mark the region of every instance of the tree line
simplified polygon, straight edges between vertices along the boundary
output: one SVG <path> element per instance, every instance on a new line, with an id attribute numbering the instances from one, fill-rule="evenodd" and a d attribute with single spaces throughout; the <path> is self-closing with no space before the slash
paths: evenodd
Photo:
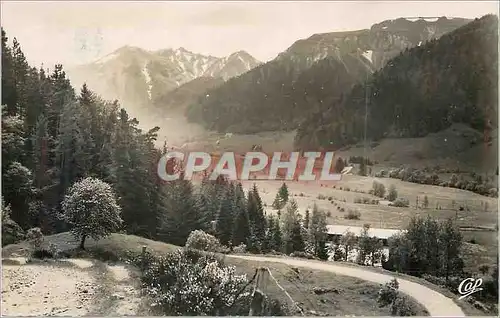
<path id="1" fill-rule="evenodd" d="M 70 230 L 81 230 L 78 224 L 93 222 L 93 227 L 99 227 L 99 218 L 89 217 L 90 221 L 84 221 L 80 214 L 93 215 L 90 210 L 100 206 L 83 204 L 89 193 L 94 193 L 101 207 L 117 209 L 121 222 L 109 225 L 110 229 L 99 229 L 105 232 L 111 229 L 117 229 L 128 233 L 183 246 L 192 231 L 202 230 L 215 235 L 223 245 L 232 246 L 245 244 L 250 251 L 263 252 L 271 250 L 290 252 L 304 249 L 301 243 L 283 243 L 293 239 L 297 215 L 296 205 L 288 209 L 287 218 L 292 225 L 284 225 L 276 218 L 265 215 L 262 202 L 256 185 L 245 194 L 241 184 L 230 182 L 221 177 L 215 181 L 204 180 L 199 186 L 183 179 L 165 183 L 155 173 L 159 159 L 167 150 L 167 144 L 161 150 L 154 147 L 159 127 L 145 131 L 137 127 L 139 122 L 127 114 L 116 101 L 104 101 L 84 84 L 78 94 L 74 90 L 61 65 L 56 65 L 53 71 L 29 66 L 17 40 L 10 46 L 5 32 L 2 28 L 2 154 L 3 192 L 2 217 L 7 225 L 3 230 L 17 232 L 39 227 L 45 235 Z M 5 236 L 4 244 L 9 243 L 9 239 L 19 239 L 14 232 Z M 80 232 L 82 239 L 93 234 Z"/>
<path id="2" fill-rule="evenodd" d="M 158 127 L 145 131 L 138 128 L 138 120 L 130 118 L 125 110 L 121 108 L 117 101 L 104 101 L 85 85 L 76 93 L 61 65 L 56 65 L 52 71 L 29 66 L 18 42 L 14 37 L 12 46 L 8 46 L 6 33 L 2 28 L 2 191 L 5 205 L 9 206 L 11 219 L 25 230 L 36 226 L 41 228 L 45 234 L 67 230 L 68 226 L 59 216 L 62 210 L 61 206 L 64 196 L 71 185 L 86 177 L 94 177 L 111 184 L 118 197 L 126 227 L 131 233 L 149 236 L 155 232 L 157 215 L 164 194 L 158 179 L 152 172 L 162 152 L 153 146 L 157 136 Z"/>
<path id="3" fill-rule="evenodd" d="M 346 145 L 356 143 L 366 137 L 375 141 L 387 137 L 419 137 L 448 128 L 454 123 L 463 123 L 488 135 L 497 125 L 497 96 L 498 50 L 492 43 L 498 43 L 498 18 L 493 15 L 487 15 L 444 35 L 440 38 L 429 41 L 419 46 L 406 50 L 391 60 L 365 82 L 358 83 L 350 91 L 345 93 L 336 101 L 313 113 L 299 126 L 295 143 L 299 149 L 312 149 L 321 146 L 336 149 Z"/>

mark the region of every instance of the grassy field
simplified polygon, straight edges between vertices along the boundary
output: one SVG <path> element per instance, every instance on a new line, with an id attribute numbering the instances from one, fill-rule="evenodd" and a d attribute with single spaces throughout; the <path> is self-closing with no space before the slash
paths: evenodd
<path id="1" fill-rule="evenodd" d="M 493 173 L 498 165 L 498 145 L 497 132 L 495 131 L 490 134 L 493 139 L 489 142 L 483 142 L 483 134 L 461 124 L 456 124 L 445 130 L 418 138 L 387 138 L 377 142 L 361 143 L 346 147 L 335 153 L 344 158 L 351 156 L 365 156 L 380 163 L 375 168 L 382 169 L 397 167 L 403 165 L 418 168 L 439 166 L 449 168 L 457 168 L 478 173 Z M 257 144 L 262 145 L 264 152 L 287 151 L 293 151 L 296 132 L 262 132 L 254 134 L 234 134 L 230 137 L 225 137 L 223 134 L 204 130 L 199 124 L 188 123 L 182 114 L 174 114 L 172 118 L 155 118 L 152 122 L 144 121 L 146 127 L 157 125 L 161 128 L 159 134 L 158 145 L 162 146 L 166 138 L 170 144 L 180 146 L 186 142 L 186 149 L 193 151 L 213 151 L 218 150 L 244 152 L 250 151 L 252 145 Z M 216 146 L 217 140 L 221 142 Z"/>
<path id="2" fill-rule="evenodd" d="M 239 274 L 246 274 L 250 278 L 257 267 L 264 266 L 269 268 L 278 282 L 303 309 L 307 315 L 324 314 L 322 315 L 386 316 L 390 315 L 389 308 L 379 308 L 377 304 L 377 292 L 381 286 L 354 278 L 321 271 L 298 268 L 293 268 L 284 264 L 254 262 L 226 257 L 224 259 L 225 264 L 235 266 Z M 88 242 L 87 249 L 95 253 L 104 260 L 114 260 L 125 255 L 128 251 L 136 253 L 140 253 L 143 245 L 147 247 L 148 251 L 161 255 L 175 250 L 179 247 L 134 236 L 114 234 L 107 238 L 96 242 L 91 240 Z M 45 240 L 55 244 L 62 248 L 73 247 L 78 243 L 67 234 L 63 233 L 49 237 Z M 4 247 L 1 252 L 3 257 L 21 256 L 29 250 L 27 244 L 21 243 Z M 267 294 L 293 307 L 290 300 L 280 288 L 274 283 L 268 283 L 266 290 Z M 424 308 L 418 304 L 414 303 L 420 316 L 427 314 Z M 329 289 L 332 291 L 322 294 L 317 294 L 313 291 L 317 288 Z"/>
<path id="3" fill-rule="evenodd" d="M 429 216 L 441 220 L 453 217 L 461 228 L 465 243 L 464 250 L 464 255 L 466 263 L 466 270 L 476 272 L 479 265 L 486 264 L 493 265 L 498 254 L 498 206 L 497 199 L 483 196 L 467 191 L 458 189 L 410 183 L 395 179 L 366 177 L 347 175 L 340 181 L 335 183 L 317 182 L 302 183 L 296 182 L 286 182 L 291 194 L 298 204 L 299 212 L 303 214 L 306 209 L 311 209 L 315 203 L 321 209 L 327 212 L 329 224 L 361 226 L 367 223 L 377 228 L 404 229 L 413 216 Z M 406 208 L 388 206 L 383 204 L 378 205 L 354 203 L 357 198 L 379 199 L 369 193 L 375 180 L 384 184 L 388 189 L 391 184 L 396 187 L 399 197 L 407 198 L 410 202 L 410 207 Z M 283 181 L 266 181 L 256 181 L 268 214 L 277 212 L 271 207 L 277 192 Z M 360 220 L 353 220 L 345 218 L 349 210 L 356 210 L 360 212 Z M 428 197 L 429 204 L 428 208 L 416 208 L 417 196 L 421 206 L 424 196 Z M 254 181 L 243 181 L 244 188 L 248 189 L 253 185 Z M 464 211 L 459 211 L 462 206 Z"/>

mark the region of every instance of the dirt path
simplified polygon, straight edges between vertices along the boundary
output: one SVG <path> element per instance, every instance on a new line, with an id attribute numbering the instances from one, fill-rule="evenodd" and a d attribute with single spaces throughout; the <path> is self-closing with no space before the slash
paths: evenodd
<path id="1" fill-rule="evenodd" d="M 110 316 L 136 315 L 141 304 L 140 292 L 131 277 L 128 269 L 121 265 L 111 266 L 94 260 L 72 259 L 50 262 L 25 263 L 24 258 L 3 260 L 2 281 L 2 295 L 1 314 L 13 316 L 81 316 L 85 315 Z"/>
<path id="2" fill-rule="evenodd" d="M 426 308 L 431 316 L 441 316 L 464 317 L 466 316 L 460 307 L 451 299 L 425 286 L 397 277 L 400 291 L 412 297 Z M 371 271 L 358 268 L 337 265 L 315 261 L 271 257 L 234 255 L 227 255 L 230 257 L 254 261 L 283 263 L 292 266 L 307 268 L 331 272 L 338 274 L 359 278 L 367 281 L 384 284 L 395 277 L 385 274 L 375 273 Z"/>

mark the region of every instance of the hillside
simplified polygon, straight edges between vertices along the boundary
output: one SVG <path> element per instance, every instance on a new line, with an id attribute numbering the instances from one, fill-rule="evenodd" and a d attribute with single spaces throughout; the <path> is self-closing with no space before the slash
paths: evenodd
<path id="1" fill-rule="evenodd" d="M 151 253 L 164 255 L 180 248 L 176 246 L 131 235 L 113 234 L 107 238 L 97 241 L 90 240 L 87 254 L 103 261 L 112 261 L 113 266 L 95 259 L 68 258 L 55 262 L 40 262 L 40 264 L 24 264 L 23 260 L 30 246 L 24 242 L 7 246 L 2 250 L 2 256 L 5 261 L 3 277 L 7 296 L 2 307 L 2 314 L 14 314 L 27 313 L 34 315 L 45 313 L 60 313 L 78 315 L 118 316 L 123 315 L 155 315 L 154 308 L 149 306 L 148 299 L 138 286 L 138 270 L 123 264 L 131 254 L 140 252 L 142 246 L 146 246 Z M 301 307 L 305 316 L 346 315 L 372 315 L 385 316 L 390 315 L 390 308 L 379 307 L 377 301 L 379 287 L 393 276 L 384 275 L 380 283 L 350 274 L 354 270 L 348 266 L 334 266 L 323 263 L 310 264 L 302 260 L 290 258 L 290 262 L 299 262 L 300 266 L 288 265 L 271 256 L 262 261 L 255 261 L 227 255 L 224 259 L 224 264 L 236 267 L 236 273 L 246 275 L 250 279 L 258 267 L 264 266 L 269 268 L 280 287 L 269 281 L 265 291 L 267 295 L 287 305 L 292 314 L 296 311 L 289 297 Z M 71 254 L 79 243 L 68 233 L 60 233 L 55 235 L 45 237 L 45 244 L 50 243 Z M 429 311 L 412 297 L 407 297 L 409 305 L 416 310 L 415 314 L 428 317 Z M 33 281 L 37 283 L 23 285 L 23 279 Z M 64 280 L 56 279 L 57 275 L 63 275 L 68 278 Z M 366 271 L 365 276 L 381 275 Z M 402 279 L 398 279 L 402 284 L 407 283 Z M 47 287 L 43 290 L 40 281 Z M 81 291 L 88 288 L 88 294 Z M 279 288 L 284 288 L 288 295 Z M 12 291 L 18 287 L 17 293 Z M 47 298 L 50 302 L 44 303 Z"/>
<path id="2" fill-rule="evenodd" d="M 207 129 L 214 130 L 221 132 L 226 131 L 241 133 L 254 133 L 262 131 L 281 130 L 290 130 L 294 129 L 306 113 L 314 109 L 320 110 L 323 106 L 337 101 L 344 91 L 348 91 L 358 81 L 368 75 L 369 70 L 357 57 L 349 55 L 339 61 L 331 56 L 318 61 L 308 69 L 298 74 L 295 80 L 290 80 L 294 72 L 293 68 L 289 68 L 284 61 L 277 60 L 268 63 L 249 72 L 238 78 L 233 79 L 213 90 L 209 90 L 205 98 L 200 100 L 201 104 L 192 104 L 187 112 L 188 119 L 195 122 L 203 122 Z M 262 76 L 266 71 L 265 79 L 261 80 Z"/>
<path id="3" fill-rule="evenodd" d="M 137 109 L 150 104 L 164 95 L 184 84 L 201 77 L 211 77 L 226 80 L 232 77 L 237 76 L 251 69 L 260 63 L 248 53 L 243 51 L 236 52 L 226 57 L 221 58 L 193 53 L 183 48 L 154 51 L 149 51 L 135 47 L 125 46 L 112 53 L 92 63 L 84 65 L 68 70 L 68 75 L 77 88 L 85 82 L 98 94 L 104 98 L 112 100 L 117 99 L 128 109 Z"/>
<path id="4" fill-rule="evenodd" d="M 371 29 L 343 32 L 316 34 L 306 39 L 299 40 L 275 59 L 244 74 L 211 91 L 210 97 L 200 101 L 202 105 L 195 105 L 187 114 L 191 121 L 203 123 L 207 128 L 223 132 L 227 131 L 245 133 L 269 130 L 294 130 L 304 117 L 315 110 L 322 110 L 324 106 L 337 102 L 342 94 L 349 92 L 353 85 L 366 79 L 368 75 L 384 66 L 387 61 L 406 48 L 417 46 L 451 31 L 469 21 L 464 19 L 448 19 L 443 17 L 438 19 L 401 19 L 385 21 L 375 25 Z"/>
<path id="5" fill-rule="evenodd" d="M 300 148 L 312 148 L 320 146 L 336 148 L 363 140 L 365 132 L 364 126 L 366 121 L 366 138 L 372 140 L 378 140 L 385 137 L 419 137 L 448 128 L 454 123 L 463 123 L 480 132 L 480 137 L 470 144 L 481 144 L 482 140 L 491 141 L 492 128 L 497 127 L 497 80 L 498 64 L 497 39 L 498 21 L 497 17 L 490 15 L 474 21 L 440 38 L 401 53 L 373 76 L 367 86 L 359 84 L 340 102 L 330 104 L 324 111 L 313 114 L 303 122 L 298 130 L 296 138 L 296 146 Z"/>
<path id="6" fill-rule="evenodd" d="M 223 78 L 207 77 L 200 77 L 182 85 L 175 89 L 157 97 L 157 98 L 153 100 L 153 103 L 160 112 L 168 111 L 170 110 L 183 112 L 187 106 L 197 102 L 200 97 L 205 97 L 206 91 L 224 83 Z"/>

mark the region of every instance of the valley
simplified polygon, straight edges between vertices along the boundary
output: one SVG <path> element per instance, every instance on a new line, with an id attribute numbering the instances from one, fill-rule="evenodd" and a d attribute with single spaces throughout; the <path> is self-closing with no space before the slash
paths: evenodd
<path id="1" fill-rule="evenodd" d="M 498 315 L 498 18 L 495 14 L 464 17 L 383 17 L 357 30 L 338 26 L 325 33 L 323 28 L 296 39 L 271 58 L 259 60 L 250 53 L 272 45 L 271 31 L 256 39 L 238 39 L 251 29 L 248 25 L 240 31 L 222 32 L 226 27 L 219 16 L 216 30 L 222 33 L 194 42 L 174 40 L 168 28 L 160 28 L 155 38 L 160 44 L 139 46 L 149 41 L 109 41 L 110 54 L 70 67 L 58 64 L 52 70 L 30 65 L 19 41 L 2 27 L 2 265 L 2 315 L 54 315 L 293 316 L 365 315 L 386 316 L 445 316 Z M 202 179 L 164 181 L 158 175 L 159 161 L 170 151 L 219 153 L 332 151 L 341 181 L 232 180 L 221 174 L 216 180 Z M 481 279 L 482 290 L 461 299 L 460 283 L 467 278 Z M 185 28 L 206 27 L 207 21 L 193 14 L 195 21 L 186 22 Z M 157 22 L 148 21 L 146 38 Z"/>

